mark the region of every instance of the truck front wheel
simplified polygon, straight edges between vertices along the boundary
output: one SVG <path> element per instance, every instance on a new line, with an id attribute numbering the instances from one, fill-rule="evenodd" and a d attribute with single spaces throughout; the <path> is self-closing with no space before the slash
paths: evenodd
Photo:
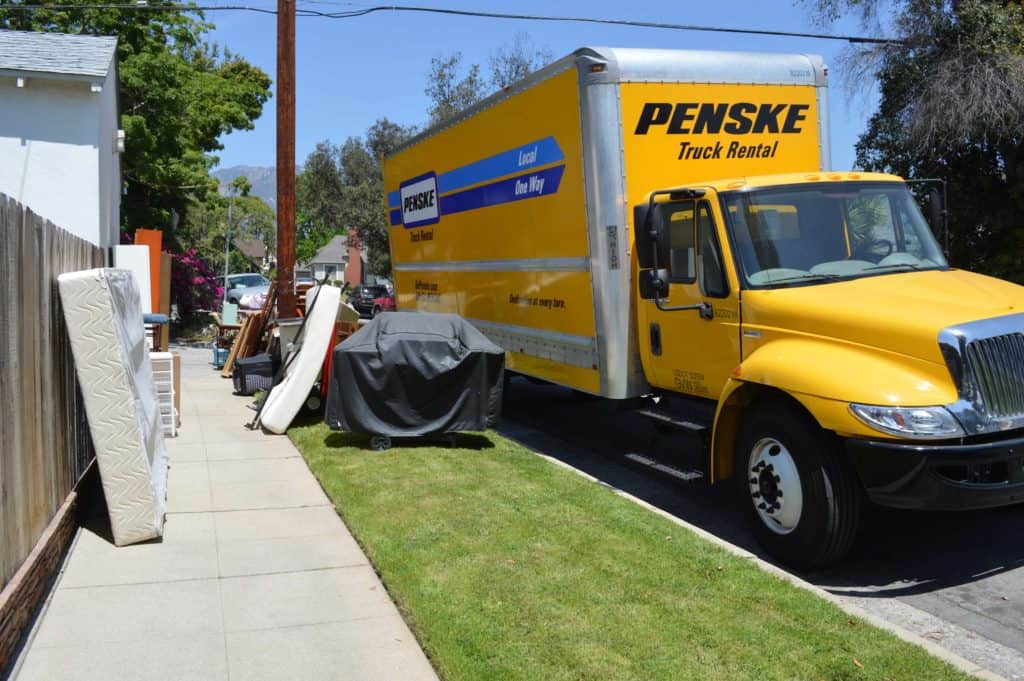
<path id="1" fill-rule="evenodd" d="M 801 409 L 781 402 L 755 406 L 745 419 L 738 437 L 735 455 L 735 469 L 744 504 L 750 509 L 757 539 L 770 554 L 787 564 L 802 569 L 819 567 L 839 559 L 848 551 L 856 535 L 860 512 L 861 494 L 856 475 L 835 436 L 825 431 Z"/>

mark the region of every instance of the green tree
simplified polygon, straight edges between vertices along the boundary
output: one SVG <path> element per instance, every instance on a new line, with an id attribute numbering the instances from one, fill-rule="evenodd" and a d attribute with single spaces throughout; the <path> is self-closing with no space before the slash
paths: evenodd
<path id="1" fill-rule="evenodd" d="M 480 66 L 476 64 L 470 65 L 465 75 L 460 75 L 462 59 L 460 51 L 444 56 L 432 57 L 425 92 L 432 102 L 428 112 L 431 125 L 437 125 L 452 119 L 461 111 L 477 102 L 485 96 L 485 84 L 480 72 Z"/>
<path id="2" fill-rule="evenodd" d="M 253 186 L 246 176 L 240 175 L 230 181 L 228 185 L 228 191 L 229 195 L 238 196 L 248 196 Z"/>
<path id="3" fill-rule="evenodd" d="M 297 180 L 297 261 L 307 261 L 334 236 L 355 229 L 362 245 L 367 248 L 369 273 L 388 276 L 392 273 L 388 240 L 388 215 L 384 198 L 382 163 L 384 157 L 415 134 L 416 130 L 383 118 L 371 125 L 364 137 L 349 137 L 339 146 L 327 141 L 320 142 L 307 159 Z M 463 75 L 461 53 L 432 58 L 426 91 L 432 102 L 428 112 L 431 124 L 443 123 L 478 101 L 487 93 L 480 65 L 472 64 Z M 499 48 L 490 56 L 491 84 L 498 90 L 521 79 L 550 59 L 548 52 L 534 48 L 526 34 L 518 34 L 513 42 Z"/>
<path id="4" fill-rule="evenodd" d="M 362 244 L 368 249 L 368 272 L 385 276 L 390 274 L 390 255 L 387 238 L 387 214 L 383 196 L 382 157 L 414 134 L 414 130 L 381 118 L 368 129 L 365 138 L 349 137 L 340 147 L 327 141 L 321 141 L 307 158 L 297 182 L 297 261 L 306 262 L 335 235 L 346 234 L 350 228 L 355 230 Z"/>
<path id="5" fill-rule="evenodd" d="M 391 276 L 391 266 L 388 233 L 389 220 L 383 182 L 383 159 L 416 133 L 416 128 L 409 126 L 402 126 L 384 118 L 376 121 L 367 131 L 364 147 L 374 163 L 360 182 L 348 185 L 348 199 L 347 204 L 349 224 L 356 227 L 362 243 L 368 249 L 368 268 L 371 273 Z"/>
<path id="6" fill-rule="evenodd" d="M 160 9 L 175 4 L 164 0 L 150 0 L 148 11 L 113 9 L 47 9 L 28 12 L 0 8 L 0 28 L 117 36 L 121 124 L 126 136 L 126 148 L 121 163 L 126 192 L 122 204 L 122 228 L 130 231 L 138 227 L 169 227 L 175 214 L 179 216 L 216 191 L 217 183 L 208 175 L 217 158 L 211 153 L 223 147 L 218 138 L 232 130 L 251 129 L 270 93 L 270 77 L 246 61 L 201 39 L 213 26 L 204 21 L 202 13 Z M 60 5 L 95 4 L 88 0 L 68 0 Z M 40 0 L 27 0 L 19 4 L 44 5 Z"/>
<path id="7" fill-rule="evenodd" d="M 940 177 L 949 181 L 950 210 L 950 259 L 955 265 L 1024 283 L 1024 226 L 1018 217 L 1024 212 L 1024 6 L 1017 0 L 895 0 L 888 4 L 894 12 L 893 29 L 904 44 L 851 50 L 842 61 L 847 79 L 856 85 L 870 83 L 858 78 L 861 73 L 876 77 L 882 98 L 857 146 L 857 163 L 866 169 L 893 172 L 909 178 Z M 874 27 L 883 4 L 878 0 L 806 0 L 818 18 L 827 23 L 850 11 L 859 14 L 866 27 Z"/>
<path id="8" fill-rule="evenodd" d="M 488 61 L 491 74 L 491 85 L 497 90 L 503 89 L 525 78 L 534 71 L 553 61 L 553 54 L 548 50 L 535 47 L 528 33 L 519 31 L 511 42 L 499 46 L 490 56 Z"/>
<path id="9" fill-rule="evenodd" d="M 319 143 L 306 159 L 296 179 L 296 262 L 307 263 L 334 235 L 345 233 L 345 226 L 342 219 L 342 173 L 339 147 L 325 140 Z"/>
<path id="10" fill-rule="evenodd" d="M 487 82 L 481 74 L 481 67 L 477 64 L 470 64 L 463 75 L 462 55 L 460 51 L 432 58 L 425 91 L 431 102 L 428 112 L 430 125 L 438 125 L 451 120 L 461 112 L 487 96 Z M 489 84 L 495 90 L 502 90 L 523 79 L 552 60 L 550 50 L 535 47 L 528 33 L 518 32 L 511 42 L 498 46 L 488 58 L 490 77 Z"/>
<path id="11" fill-rule="evenodd" d="M 276 217 L 273 210 L 262 200 L 245 192 L 240 191 L 235 197 L 210 194 L 202 201 L 193 199 L 185 214 L 185 219 L 179 224 L 177 235 L 181 242 L 196 250 L 197 254 L 219 275 L 224 274 L 224 256 L 228 222 L 228 209 L 231 204 L 231 232 L 232 240 L 240 238 L 263 240 L 272 254 L 276 246 Z M 230 272 L 244 272 L 252 270 L 252 266 L 235 247 L 230 248 Z"/>

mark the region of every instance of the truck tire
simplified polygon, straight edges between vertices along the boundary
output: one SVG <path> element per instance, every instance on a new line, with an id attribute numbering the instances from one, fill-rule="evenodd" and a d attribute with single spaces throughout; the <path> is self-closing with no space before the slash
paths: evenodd
<path id="1" fill-rule="evenodd" d="M 755 536 L 768 553 L 786 564 L 799 569 L 812 569 L 837 561 L 849 550 L 855 538 L 859 522 L 862 494 L 857 477 L 838 440 L 833 434 L 822 429 L 808 414 L 798 407 L 779 401 L 754 406 L 744 421 L 737 439 L 734 468 L 742 500 L 751 513 Z"/>

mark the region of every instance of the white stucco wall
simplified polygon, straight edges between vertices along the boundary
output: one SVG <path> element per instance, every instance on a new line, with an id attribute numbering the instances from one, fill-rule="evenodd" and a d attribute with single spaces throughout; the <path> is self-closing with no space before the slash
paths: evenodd
<path id="1" fill-rule="evenodd" d="M 115 80 L 109 75 L 100 92 L 93 92 L 90 83 L 31 77 L 26 73 L 25 86 L 19 88 L 15 77 L 0 75 L 0 190 L 66 230 L 105 248 L 118 242 L 120 157 L 113 149 L 118 121 Z"/>
<path id="2" fill-rule="evenodd" d="M 109 72 L 100 95 L 99 118 L 97 122 L 98 136 L 98 163 L 100 182 L 100 224 L 106 226 L 106 245 L 114 245 L 119 243 L 120 229 L 120 204 L 122 184 L 120 163 L 122 155 L 116 150 L 117 132 L 121 124 L 118 109 L 117 75 L 115 66 Z"/>

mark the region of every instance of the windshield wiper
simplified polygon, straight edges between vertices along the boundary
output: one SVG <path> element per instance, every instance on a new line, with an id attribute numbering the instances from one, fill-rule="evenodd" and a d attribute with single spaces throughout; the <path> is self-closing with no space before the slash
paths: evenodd
<path id="1" fill-rule="evenodd" d="M 922 267 L 922 266 L 910 263 L 892 263 L 894 264 L 882 265 L 877 265 L 865 268 L 861 271 L 869 271 L 883 269 L 906 268 L 915 271 L 921 271 L 931 269 L 930 267 Z"/>
<path id="2" fill-rule="evenodd" d="M 810 273 L 799 275 L 777 279 L 773 279 L 764 283 L 767 285 L 772 285 L 782 283 L 790 283 L 804 281 L 835 281 L 843 279 L 843 276 L 837 274 L 815 273 Z"/>

